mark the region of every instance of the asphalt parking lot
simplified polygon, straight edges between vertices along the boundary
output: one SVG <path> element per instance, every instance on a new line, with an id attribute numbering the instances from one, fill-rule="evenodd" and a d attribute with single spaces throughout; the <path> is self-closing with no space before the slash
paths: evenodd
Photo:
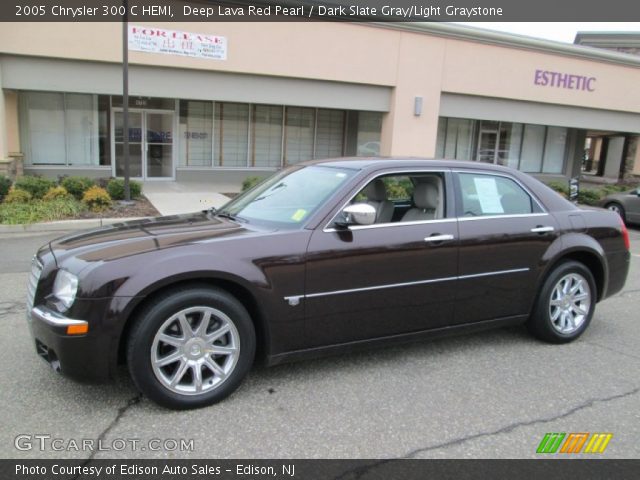
<path id="1" fill-rule="evenodd" d="M 113 383 L 102 385 L 82 385 L 55 374 L 35 353 L 25 320 L 24 303 L 29 262 L 37 247 L 58 234 L 9 234 L 0 236 L 0 320 L 4 326 L 0 340 L 0 458 L 20 458 L 265 458 L 531 458 L 546 432 L 613 432 L 604 458 L 640 458 L 640 229 L 631 229 L 633 258 L 630 275 L 623 292 L 599 304 L 592 325 L 578 341 L 564 346 L 547 345 L 534 340 L 520 327 L 274 367 L 254 369 L 240 390 L 223 403 L 204 409 L 185 412 L 167 411 L 140 397 L 123 369 Z M 76 451 L 72 445 L 85 439 L 99 441 L 103 451 Z M 183 438 L 188 451 L 173 448 Z M 55 445 L 63 451 L 52 450 L 50 439 L 61 439 Z M 35 435 L 45 435 L 45 451 Z"/>

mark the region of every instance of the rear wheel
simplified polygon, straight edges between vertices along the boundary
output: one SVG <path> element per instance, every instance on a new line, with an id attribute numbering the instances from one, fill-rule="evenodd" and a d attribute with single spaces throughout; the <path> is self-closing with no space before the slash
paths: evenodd
<path id="1" fill-rule="evenodd" d="M 624 223 L 626 221 L 625 216 L 625 211 L 622 205 L 616 202 L 612 202 L 605 205 L 605 207 L 609 210 L 616 212 L 620 216 Z"/>
<path id="2" fill-rule="evenodd" d="M 238 300 L 226 292 L 203 286 L 173 291 L 157 302 L 151 304 L 141 312 L 132 330 L 127 351 L 129 369 L 135 383 L 142 392 L 157 403 L 166 407 L 180 409 L 203 407 L 222 400 L 236 390 L 251 367 L 255 352 L 255 331 L 248 313 Z"/>
<path id="3" fill-rule="evenodd" d="M 526 325 L 532 334 L 541 339 L 553 343 L 565 343 L 575 340 L 586 330 L 594 313 L 597 294 L 595 281 L 589 269 L 581 263 L 573 261 L 567 261 L 557 266 L 546 279 L 541 290 L 532 314 Z"/>

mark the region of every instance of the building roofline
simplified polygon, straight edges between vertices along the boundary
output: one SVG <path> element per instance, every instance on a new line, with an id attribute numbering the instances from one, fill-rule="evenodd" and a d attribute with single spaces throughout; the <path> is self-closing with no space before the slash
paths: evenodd
<path id="1" fill-rule="evenodd" d="M 487 44 L 527 49 L 579 58 L 635 67 L 640 67 L 640 57 L 626 53 L 618 52 L 582 45 L 571 44 L 521 35 L 500 32 L 473 27 L 437 22 L 372 22 L 367 24 L 385 28 L 463 40 L 467 40 Z"/>
<path id="2" fill-rule="evenodd" d="M 630 31 L 626 32 L 618 31 L 602 31 L 596 32 L 580 31 L 575 35 L 574 44 L 604 47 L 628 47 L 635 48 L 640 47 L 640 32 L 634 32 Z"/>

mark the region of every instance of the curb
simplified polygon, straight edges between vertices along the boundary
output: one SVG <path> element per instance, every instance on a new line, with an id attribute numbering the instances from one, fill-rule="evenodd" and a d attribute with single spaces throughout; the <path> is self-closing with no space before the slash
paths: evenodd
<path id="1" fill-rule="evenodd" d="M 114 224 L 129 221 L 141 219 L 146 217 L 131 217 L 127 218 L 104 218 L 73 220 L 67 220 L 29 224 L 5 225 L 0 225 L 0 233 L 13 233 L 36 232 L 51 232 L 90 229 Z"/>

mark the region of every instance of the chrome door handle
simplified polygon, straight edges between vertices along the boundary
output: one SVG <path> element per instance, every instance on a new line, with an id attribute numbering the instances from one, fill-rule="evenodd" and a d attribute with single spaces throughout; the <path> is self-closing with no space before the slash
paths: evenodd
<path id="1" fill-rule="evenodd" d="M 424 241 L 429 243 L 434 242 L 436 242 L 449 241 L 454 239 L 454 236 L 450 234 L 442 234 L 440 235 L 435 235 L 424 238 Z"/>
<path id="2" fill-rule="evenodd" d="M 530 231 L 533 233 L 545 233 L 552 232 L 555 230 L 553 226 L 539 226 L 532 228 Z"/>

